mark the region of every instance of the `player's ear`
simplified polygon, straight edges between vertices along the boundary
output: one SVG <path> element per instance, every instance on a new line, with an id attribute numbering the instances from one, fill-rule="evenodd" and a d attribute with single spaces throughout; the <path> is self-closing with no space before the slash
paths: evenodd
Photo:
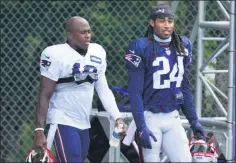
<path id="1" fill-rule="evenodd" d="M 67 32 L 67 38 L 71 39 L 72 38 L 72 34 L 69 32 Z"/>
<path id="2" fill-rule="evenodd" d="M 151 19 L 150 18 L 149 24 L 153 27 L 154 27 L 154 21 Z"/>

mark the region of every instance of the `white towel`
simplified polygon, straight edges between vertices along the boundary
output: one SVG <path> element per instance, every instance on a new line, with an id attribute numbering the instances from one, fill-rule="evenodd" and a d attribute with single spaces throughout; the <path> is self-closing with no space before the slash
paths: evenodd
<path id="1" fill-rule="evenodd" d="M 134 120 L 132 120 L 128 128 L 127 134 L 123 140 L 122 143 L 128 146 L 134 141 L 134 139 L 136 128 L 137 128 Z"/>

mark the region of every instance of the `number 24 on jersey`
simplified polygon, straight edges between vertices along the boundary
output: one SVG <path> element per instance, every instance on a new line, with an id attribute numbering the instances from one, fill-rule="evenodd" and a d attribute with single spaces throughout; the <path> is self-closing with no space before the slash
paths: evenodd
<path id="1" fill-rule="evenodd" d="M 184 70 L 183 61 L 184 57 L 180 57 L 180 55 L 177 60 L 178 63 L 179 64 L 175 63 L 172 70 L 170 68 L 169 60 L 165 57 L 157 57 L 153 62 L 153 66 L 159 66 L 162 61 L 163 67 L 163 69 L 161 70 L 157 70 L 157 71 L 153 73 L 153 88 L 156 89 L 163 89 L 170 88 L 171 84 L 171 82 L 176 82 L 176 86 L 177 88 L 181 86 L 181 83 L 183 79 Z M 165 79 L 162 84 L 161 82 L 161 77 L 164 75 L 166 75 L 169 74 L 169 79 Z"/>

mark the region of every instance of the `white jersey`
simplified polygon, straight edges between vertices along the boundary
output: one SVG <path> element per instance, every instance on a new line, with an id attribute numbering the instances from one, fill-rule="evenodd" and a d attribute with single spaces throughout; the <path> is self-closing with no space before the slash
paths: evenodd
<path id="1" fill-rule="evenodd" d="M 47 116 L 47 123 L 62 124 L 84 129 L 90 128 L 90 114 L 91 110 L 94 91 L 94 85 L 98 93 L 99 97 L 103 103 L 104 107 L 111 115 L 114 119 L 120 117 L 118 109 L 114 99 L 111 106 L 109 103 L 110 98 L 106 99 L 104 92 L 111 93 L 113 98 L 114 97 L 107 84 L 105 76 L 106 66 L 106 53 L 102 46 L 94 43 L 90 43 L 88 50 L 85 56 L 81 55 L 66 43 L 64 44 L 60 44 L 48 47 L 42 52 L 41 56 L 40 67 L 41 75 L 46 77 L 57 82 L 59 78 L 65 78 L 73 76 L 72 71 L 73 65 L 78 62 L 82 68 L 87 65 L 93 66 L 97 68 L 99 80 L 93 83 L 85 82 L 79 85 L 74 82 L 56 84 L 55 92 L 53 94 L 50 100 L 48 113 Z"/>

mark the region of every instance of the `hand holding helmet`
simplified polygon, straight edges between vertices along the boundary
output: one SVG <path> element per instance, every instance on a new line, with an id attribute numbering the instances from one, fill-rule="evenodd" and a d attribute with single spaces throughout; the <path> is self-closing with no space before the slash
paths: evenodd
<path id="1" fill-rule="evenodd" d="M 31 163 L 35 162 L 40 163 L 55 163 L 54 157 L 53 156 L 49 149 L 45 149 L 45 150 L 41 148 L 41 149 L 37 151 L 35 150 L 31 150 L 28 154 L 26 158 L 25 163 Z"/>
<path id="2" fill-rule="evenodd" d="M 191 122 L 191 126 L 190 126 L 193 132 L 194 136 L 200 138 L 198 139 L 202 138 L 205 138 L 206 134 L 204 129 L 202 125 L 196 120 L 196 121 Z"/>
<path id="3" fill-rule="evenodd" d="M 38 150 L 42 149 L 46 149 L 47 147 L 47 141 L 43 131 L 35 131 L 33 146 L 33 149 L 37 151 Z"/>

